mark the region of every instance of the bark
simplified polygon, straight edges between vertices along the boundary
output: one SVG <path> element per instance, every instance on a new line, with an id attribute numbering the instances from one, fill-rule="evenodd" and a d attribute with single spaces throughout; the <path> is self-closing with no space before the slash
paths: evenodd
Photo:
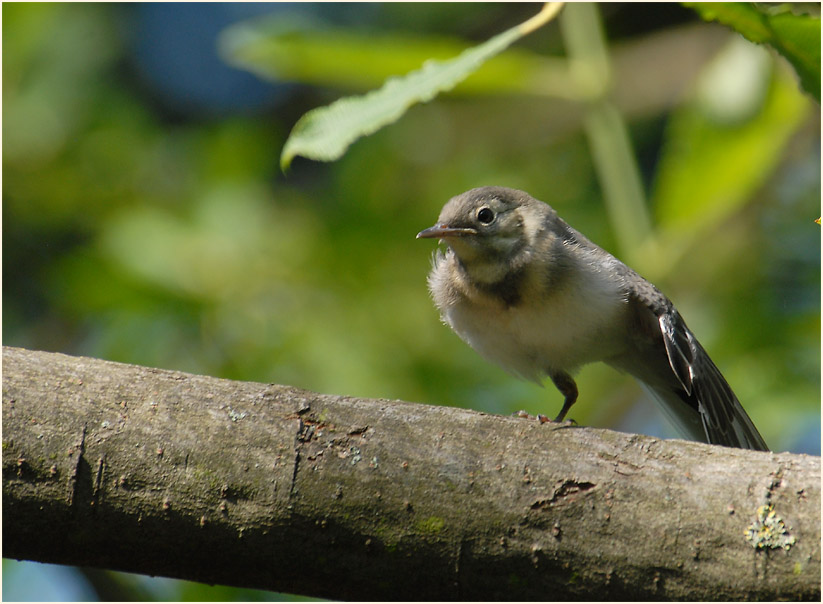
<path id="1" fill-rule="evenodd" d="M 564 425 L 405 402 L 321 395 L 285 386 L 238 382 L 90 359 L 3 347 L 3 544 L 5 557 L 79 565 L 340 599 L 423 600 L 555 600 L 562 599 L 820 600 L 820 459 L 812 456 L 755 452 Z"/>

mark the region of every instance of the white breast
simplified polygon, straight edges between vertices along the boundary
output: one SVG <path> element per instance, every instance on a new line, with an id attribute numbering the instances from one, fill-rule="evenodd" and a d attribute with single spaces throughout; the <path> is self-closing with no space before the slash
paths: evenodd
<path id="1" fill-rule="evenodd" d="M 482 293 L 461 288 L 447 297 L 435 298 L 445 322 L 465 341 L 484 357 L 513 373 L 539 383 L 544 375 L 554 370 L 572 372 L 587 363 L 603 360 L 619 352 L 624 344 L 621 313 L 625 310 L 625 298 L 617 284 L 604 273 L 581 271 L 558 292 L 539 287 L 527 287 L 518 305 L 507 306 L 497 299 Z M 448 272 L 444 258 L 435 268 L 438 277 L 445 279 Z M 433 273 L 432 286 L 438 280 Z"/>

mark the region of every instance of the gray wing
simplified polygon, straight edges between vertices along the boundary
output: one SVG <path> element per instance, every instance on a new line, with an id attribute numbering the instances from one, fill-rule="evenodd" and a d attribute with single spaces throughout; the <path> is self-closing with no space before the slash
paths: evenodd
<path id="1" fill-rule="evenodd" d="M 768 447 L 725 379 L 714 363 L 686 325 L 679 313 L 672 307 L 669 311 L 659 315 L 658 320 L 669 365 L 680 386 L 674 393 L 698 413 L 708 443 L 755 450 L 768 451 Z"/>
<path id="2" fill-rule="evenodd" d="M 609 268 L 616 277 L 621 280 L 626 293 L 628 318 L 627 349 L 615 358 L 606 359 L 607 363 L 632 375 L 640 381 L 654 397 L 667 415 L 685 436 L 707 443 L 756 450 L 769 451 L 768 447 L 721 373 L 692 333 L 670 300 L 651 283 L 608 253 L 602 252 L 610 259 Z M 599 248 L 573 229 L 567 227 L 577 244 Z"/>
<path id="3" fill-rule="evenodd" d="M 607 362 L 637 378 L 655 398 L 663 410 L 685 436 L 707 443 L 749 449 L 769 451 L 766 444 L 721 373 L 692 333 L 669 299 L 652 284 L 617 260 L 612 268 L 624 282 L 628 305 L 628 353 Z"/>

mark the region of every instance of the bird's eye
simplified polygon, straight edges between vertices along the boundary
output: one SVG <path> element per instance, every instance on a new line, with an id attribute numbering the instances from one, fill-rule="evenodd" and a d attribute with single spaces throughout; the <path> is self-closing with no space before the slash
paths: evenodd
<path id="1" fill-rule="evenodd" d="M 480 223 L 485 224 L 489 224 L 493 221 L 495 216 L 493 211 L 487 207 L 483 207 L 477 211 L 477 218 Z"/>

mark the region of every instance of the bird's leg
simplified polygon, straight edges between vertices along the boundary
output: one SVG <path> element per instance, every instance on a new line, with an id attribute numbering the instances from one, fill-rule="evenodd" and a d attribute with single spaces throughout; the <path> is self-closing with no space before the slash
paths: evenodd
<path id="1" fill-rule="evenodd" d="M 564 372 L 552 372 L 550 377 L 557 388 L 565 397 L 563 406 L 559 414 L 554 420 L 554 422 L 562 422 L 571 407 L 577 399 L 578 395 L 578 390 L 574 379 L 568 374 Z"/>

